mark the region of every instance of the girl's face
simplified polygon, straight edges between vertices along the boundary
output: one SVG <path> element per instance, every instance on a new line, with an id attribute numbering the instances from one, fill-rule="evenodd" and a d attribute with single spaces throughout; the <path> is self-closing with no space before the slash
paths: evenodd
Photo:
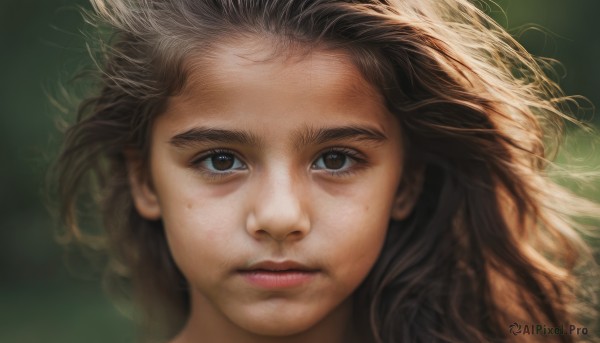
<path id="1" fill-rule="evenodd" d="M 351 311 L 351 295 L 367 275 L 380 253 L 391 216 L 403 217 L 411 202 L 394 202 L 402 174 L 403 155 L 399 123 L 386 109 L 379 94 L 363 78 L 348 56 L 342 52 L 318 51 L 300 57 L 273 57 L 268 42 L 256 42 L 223 46 L 210 62 L 196 63 L 203 68 L 192 69 L 184 93 L 170 99 L 165 113 L 156 119 L 152 133 L 150 183 L 146 184 L 134 175 L 131 180 L 137 210 L 148 219 L 162 219 L 173 258 L 189 283 L 192 300 L 191 321 L 201 317 L 194 330 L 220 330 L 224 334 L 284 336 L 310 332 L 325 326 L 348 322 Z"/>

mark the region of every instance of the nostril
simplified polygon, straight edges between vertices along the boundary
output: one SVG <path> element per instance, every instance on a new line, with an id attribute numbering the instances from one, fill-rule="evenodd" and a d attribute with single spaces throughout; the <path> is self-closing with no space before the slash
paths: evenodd
<path id="1" fill-rule="evenodd" d="M 269 237 L 274 240 L 280 242 L 284 241 L 290 238 L 294 238 L 298 237 L 299 233 L 298 231 L 277 231 L 265 229 L 258 230 L 260 235 L 265 237 Z"/>
<path id="2" fill-rule="evenodd" d="M 276 228 L 278 229 L 272 228 L 267 228 L 255 230 L 254 232 L 250 232 L 253 236 L 259 239 L 266 239 L 266 238 L 280 242 L 287 241 L 293 241 L 302 239 L 306 235 L 308 231 L 306 230 L 290 228 Z"/>

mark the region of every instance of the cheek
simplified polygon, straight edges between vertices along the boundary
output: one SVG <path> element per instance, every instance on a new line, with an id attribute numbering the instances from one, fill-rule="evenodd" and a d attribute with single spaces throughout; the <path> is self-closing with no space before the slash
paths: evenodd
<path id="1" fill-rule="evenodd" d="M 380 254 L 386 235 L 390 219 L 391 195 L 382 199 L 381 194 L 377 197 L 378 188 L 364 188 L 360 193 L 357 189 L 353 196 L 343 199 L 332 198 L 328 204 L 321 204 L 320 219 L 315 229 L 323 232 L 328 237 L 324 241 L 329 242 L 328 246 L 322 246 L 323 251 L 328 251 L 330 261 L 340 266 L 339 271 L 341 277 L 346 279 L 350 283 L 360 282 L 365 277 Z"/>
<path id="2" fill-rule="evenodd" d="M 240 226 L 240 221 L 237 214 L 235 204 L 227 199 L 212 199 L 203 194 L 199 188 L 167 188 L 169 191 L 161 192 L 163 223 L 169 247 L 174 260 L 185 276 L 189 279 L 209 278 L 218 274 L 220 270 L 209 267 L 223 263 L 217 259 L 225 251 L 233 251 L 234 245 L 237 238 L 236 232 Z M 203 270 L 202 275 L 197 274 L 199 270 Z"/>
<path id="3" fill-rule="evenodd" d="M 154 171 L 155 185 L 161 208 L 163 222 L 168 233 L 172 236 L 181 236 L 184 245 L 188 239 L 196 244 L 206 241 L 211 242 L 226 240 L 229 233 L 227 228 L 232 226 L 235 219 L 235 200 L 230 197 L 217 197 L 212 194 L 211 189 L 201 185 L 197 176 L 190 171 L 177 166 L 173 163 L 156 164 Z"/>
<path id="4" fill-rule="evenodd" d="M 228 242 L 235 229 L 240 227 L 240 217 L 235 203 L 224 199 L 208 199 L 200 196 L 181 194 L 181 193 L 171 198 L 164 207 L 163 220 L 165 227 L 167 231 L 185 236 L 189 236 L 196 241 L 200 240 L 208 242 L 204 244 Z"/>

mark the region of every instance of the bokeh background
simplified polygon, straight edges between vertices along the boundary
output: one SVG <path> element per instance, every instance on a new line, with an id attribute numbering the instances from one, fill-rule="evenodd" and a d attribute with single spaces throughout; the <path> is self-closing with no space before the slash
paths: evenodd
<path id="1" fill-rule="evenodd" d="M 49 102 L 49 95 L 56 95 L 59 84 L 66 84 L 76 70 L 89 62 L 81 33 L 84 23 L 76 7 L 90 8 L 86 0 L 0 0 L 0 293 L 0 343 L 62 342 L 134 342 L 133 324 L 115 308 L 103 293 L 97 272 L 78 269 L 75 273 L 66 267 L 63 250 L 54 240 L 54 224 L 43 203 L 44 176 L 50 160 L 56 151 L 58 137 L 53 120 L 61 113 Z M 600 0 L 499 0 L 498 4 L 504 9 L 505 13 L 496 8 L 490 12 L 502 25 L 517 33 L 524 24 L 533 24 L 543 30 L 531 30 L 519 34 L 519 40 L 535 54 L 558 59 L 563 63 L 565 72 L 560 82 L 567 94 L 580 94 L 600 107 L 600 29 L 599 24 Z M 591 169 L 600 166 L 600 150 L 593 152 L 592 137 L 574 131 L 567 139 L 567 150 L 572 157 L 568 161 Z M 577 190 L 600 201 L 600 193 L 589 184 Z M 588 110 L 583 116 L 599 126 L 600 116 L 592 117 L 593 110 Z"/>

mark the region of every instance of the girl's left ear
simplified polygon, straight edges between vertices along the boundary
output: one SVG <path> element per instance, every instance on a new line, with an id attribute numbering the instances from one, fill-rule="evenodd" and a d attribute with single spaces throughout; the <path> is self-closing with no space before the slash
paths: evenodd
<path id="1" fill-rule="evenodd" d="M 392 219 L 399 221 L 406 219 L 412 211 L 421 193 L 424 180 L 424 165 L 416 168 L 412 168 L 410 173 L 403 175 L 401 183 L 396 194 L 391 214 Z"/>

